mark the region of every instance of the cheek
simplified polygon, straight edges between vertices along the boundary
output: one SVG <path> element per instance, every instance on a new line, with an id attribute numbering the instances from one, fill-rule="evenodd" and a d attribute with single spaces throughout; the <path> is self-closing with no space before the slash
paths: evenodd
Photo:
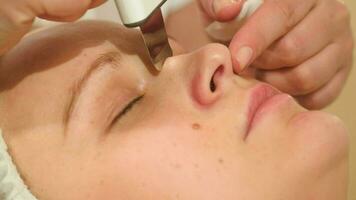
<path id="1" fill-rule="evenodd" d="M 229 182 L 235 175 L 230 167 L 231 161 L 234 157 L 217 147 L 193 131 L 189 131 L 179 127 L 175 127 L 169 127 L 150 131 L 146 129 L 138 131 L 127 132 L 118 134 L 113 134 L 107 141 L 111 143 L 105 145 L 106 151 L 108 155 L 102 171 L 108 173 L 106 177 L 110 180 L 109 184 L 126 189 L 124 194 L 136 195 L 136 199 L 154 199 L 172 199 L 167 197 L 173 194 L 178 194 L 184 199 L 189 199 L 193 196 L 200 197 L 196 199 L 205 199 L 204 196 L 209 193 L 212 195 L 223 194 L 229 191 L 234 191 L 232 187 L 238 185 Z M 231 190 L 224 191 L 228 186 Z M 212 199 L 220 199 L 217 196 Z M 211 187 L 210 191 L 205 190 Z"/>
<path id="2" fill-rule="evenodd" d="M 134 196 L 139 199 L 147 199 L 148 195 L 152 199 L 160 199 L 164 196 L 178 191 L 177 186 L 184 182 L 185 186 L 181 185 L 179 188 L 186 187 L 192 184 L 191 180 L 188 184 L 184 177 L 188 177 L 194 170 L 193 163 L 200 163 L 195 155 L 197 151 L 180 138 L 177 138 L 177 134 L 171 130 L 171 133 L 156 131 L 155 133 L 145 130 L 145 134 L 133 132 L 127 133 L 120 133 L 127 136 L 119 137 L 113 136 L 109 141 L 113 144 L 102 171 L 110 172 L 112 176 L 106 176 L 109 184 L 111 188 L 118 187 L 118 188 L 111 191 L 117 191 L 119 187 L 123 194 L 127 194 L 132 200 Z M 184 171 L 190 174 L 183 174 Z M 168 133 L 170 136 L 168 139 Z M 183 143 L 185 144 L 183 149 Z M 123 187 L 125 191 L 122 191 Z"/>

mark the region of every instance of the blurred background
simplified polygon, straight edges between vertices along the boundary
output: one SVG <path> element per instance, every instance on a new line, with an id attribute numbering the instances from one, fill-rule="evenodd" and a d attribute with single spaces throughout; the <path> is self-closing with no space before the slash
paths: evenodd
<path id="1" fill-rule="evenodd" d="M 356 52 L 354 52 L 354 66 L 346 86 L 341 95 L 334 103 L 325 110 L 338 116 L 344 121 L 349 129 L 350 133 L 351 148 L 350 155 L 350 179 L 349 196 L 349 200 L 356 200 L 356 69 Z M 97 19 L 110 20 L 119 22 L 120 20 L 119 16 L 116 10 L 113 1 L 109 1 L 104 5 L 98 8 L 87 13 L 84 17 L 84 19 Z M 345 0 L 345 2 L 349 8 L 352 16 L 352 23 L 355 39 L 356 37 L 356 0 Z M 189 0 L 169 0 L 169 3 L 178 4 L 173 7 L 179 8 L 185 5 Z M 47 25 L 49 22 L 41 21 L 36 22 L 40 25 Z M 165 10 L 166 12 L 170 9 L 166 7 Z"/>

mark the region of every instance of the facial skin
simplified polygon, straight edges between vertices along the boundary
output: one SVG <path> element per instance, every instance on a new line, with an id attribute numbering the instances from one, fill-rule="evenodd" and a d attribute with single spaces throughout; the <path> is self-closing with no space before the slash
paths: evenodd
<path id="1" fill-rule="evenodd" d="M 171 199 L 238 200 L 242 199 L 289 200 L 336 200 L 346 199 L 347 172 L 347 135 L 342 123 L 333 116 L 319 112 L 307 112 L 285 94 L 266 104 L 254 118 L 250 113 L 252 103 L 271 91 L 268 86 L 234 75 L 228 49 L 222 45 L 212 44 L 189 54 L 179 54 L 167 60 L 162 72 L 158 75 L 150 66 L 141 44 L 140 36 L 136 31 L 124 29 L 118 25 L 104 22 L 81 22 L 74 24 L 61 26 L 30 34 L 18 45 L 1 59 L 0 78 L 1 96 L 0 107 L 0 124 L 14 160 L 27 185 L 39 199 L 70 200 L 123 199 L 136 200 L 149 199 L 162 200 Z M 139 100 L 123 115 L 119 113 L 134 99 Z M 176 45 L 176 52 L 181 52 Z M 254 119 L 251 126 L 249 119 Z"/>

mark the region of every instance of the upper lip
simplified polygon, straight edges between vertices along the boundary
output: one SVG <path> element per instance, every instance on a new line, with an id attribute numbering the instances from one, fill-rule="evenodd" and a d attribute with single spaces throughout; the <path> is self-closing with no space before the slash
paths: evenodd
<path id="1" fill-rule="evenodd" d="M 247 114 L 248 119 L 247 120 L 247 132 L 249 132 L 254 119 L 255 115 L 265 102 L 266 102 L 271 98 L 276 95 L 282 93 L 280 92 L 274 88 L 266 84 L 260 84 L 252 89 L 250 93 L 249 98 Z"/>

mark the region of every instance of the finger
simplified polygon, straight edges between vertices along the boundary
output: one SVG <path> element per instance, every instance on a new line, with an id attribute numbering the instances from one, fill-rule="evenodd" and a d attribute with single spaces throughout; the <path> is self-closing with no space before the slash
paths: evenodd
<path id="1" fill-rule="evenodd" d="M 344 65 L 344 61 L 346 58 L 343 54 L 342 47 L 338 44 L 331 44 L 324 50 L 320 53 L 308 60 L 304 63 L 296 67 L 292 68 L 281 69 L 270 71 L 272 70 L 262 70 L 258 73 L 257 78 L 270 84 L 282 91 L 292 95 L 305 95 L 312 92 L 317 90 L 326 84 L 336 74 L 340 67 Z"/>
<path id="2" fill-rule="evenodd" d="M 269 46 L 275 41 L 285 34 L 297 23 L 307 15 L 314 5 L 316 0 L 301 1 L 289 0 L 266 0 L 262 5 L 247 21 L 245 25 L 235 34 L 230 44 L 230 49 L 233 56 L 234 68 L 235 72 L 239 72 L 247 66 L 253 60 L 257 57 Z"/>
<path id="3" fill-rule="evenodd" d="M 296 97 L 296 98 L 301 105 L 308 109 L 312 110 L 316 110 L 321 109 L 325 107 L 331 103 L 339 96 L 346 81 L 351 68 L 350 67 L 346 67 L 339 71 L 333 79 L 326 85 L 320 89 L 313 93 L 303 96 Z"/>
<path id="4" fill-rule="evenodd" d="M 54 19 L 60 21 L 73 21 L 77 19 L 83 15 L 89 7 L 97 6 L 103 3 L 105 0 L 24 0 L 20 1 L 16 0 L 0 0 L 0 55 L 4 54 L 7 51 L 19 41 L 25 33 L 26 34 L 30 29 L 33 21 L 36 17 L 42 17 L 48 19 Z"/>
<path id="5" fill-rule="evenodd" d="M 253 64 L 254 67 L 265 69 L 276 69 L 284 67 L 290 67 L 298 65 L 316 54 L 326 47 L 329 44 L 350 26 L 344 22 L 348 22 L 349 14 L 345 6 L 337 1 L 320 1 L 316 7 L 294 28 L 281 39 L 272 46 L 267 49 Z"/>
<path id="6" fill-rule="evenodd" d="M 39 17 L 43 19 L 54 21 L 58 21 L 69 22 L 74 21 L 82 16 L 86 11 L 88 9 L 96 8 L 97 7 L 101 5 L 107 1 L 108 0 L 92 0 L 91 3 L 88 8 L 83 10 L 82 10 L 76 14 L 71 16 L 58 16 L 50 14 L 46 14 L 38 16 Z"/>
<path id="7" fill-rule="evenodd" d="M 74 21 L 80 18 L 88 9 L 99 6 L 105 2 L 105 0 L 42 0 L 38 3 L 42 4 L 40 6 L 41 9 L 34 13 L 34 15 L 45 19 L 57 21 L 62 21 L 66 22 L 70 21 Z M 27 0 L 30 1 L 35 1 L 33 0 Z"/>
<path id="8" fill-rule="evenodd" d="M 207 14 L 210 19 L 211 20 L 215 20 L 223 22 L 229 21 L 237 17 L 239 14 L 241 10 L 243 4 L 245 0 L 199 0 L 200 7 L 202 11 L 206 14 Z"/>

